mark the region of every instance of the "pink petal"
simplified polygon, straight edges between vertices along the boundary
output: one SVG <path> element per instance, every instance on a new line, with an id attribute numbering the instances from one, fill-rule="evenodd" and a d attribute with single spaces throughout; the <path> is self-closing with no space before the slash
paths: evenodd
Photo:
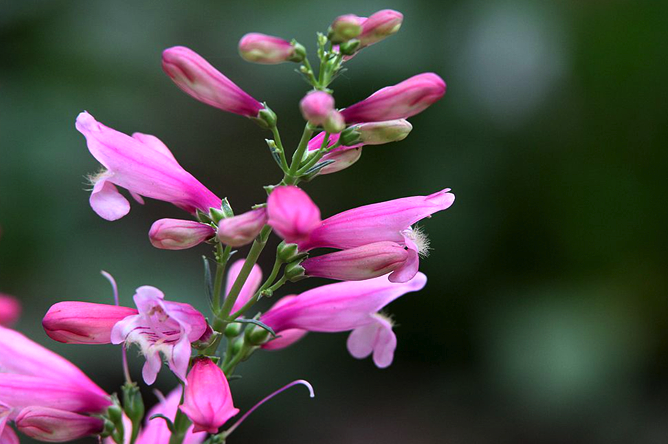
<path id="1" fill-rule="evenodd" d="M 90 197 L 89 202 L 93 210 L 102 218 L 111 221 L 118 220 L 130 212 L 130 205 L 127 199 L 119 193 L 115 185 L 104 179 L 100 179 L 94 186 L 93 191 Z"/>

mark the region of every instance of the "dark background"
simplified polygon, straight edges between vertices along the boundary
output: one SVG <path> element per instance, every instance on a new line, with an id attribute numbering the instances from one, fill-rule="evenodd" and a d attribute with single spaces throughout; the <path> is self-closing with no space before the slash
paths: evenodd
<path id="1" fill-rule="evenodd" d="M 304 125 L 296 105 L 307 89 L 290 65 L 254 66 L 238 58 L 236 45 L 243 33 L 257 31 L 300 40 L 314 54 L 315 31 L 324 31 L 335 16 L 346 13 L 366 15 L 383 8 L 399 9 L 406 16 L 401 32 L 352 59 L 348 72 L 333 84 L 338 105 L 344 107 L 419 72 L 435 71 L 449 83 L 446 98 L 412 120 L 414 132 L 401 143 L 367 148 L 357 165 L 304 186 L 326 215 L 364 204 L 452 187 L 458 198 L 452 208 L 423 223 L 435 249 L 420 267 L 430 278 L 426 289 L 391 304 L 399 342 L 394 364 L 384 371 L 347 355 L 344 334 L 313 335 L 281 353 L 258 353 L 238 370 L 245 378 L 231 383 L 236 405 L 244 411 L 269 392 L 296 378 L 308 379 L 317 390 L 313 401 L 298 387 L 259 409 L 228 441 L 232 443 L 668 443 L 668 370 L 666 224 L 668 105 L 666 38 L 668 3 L 656 1 L 368 1 L 308 2 L 267 0 L 262 2 L 0 1 L 0 290 L 20 297 L 26 311 L 16 328 L 72 360 L 111 393 L 123 382 L 118 346 L 67 346 L 49 341 L 39 323 L 49 306 L 60 300 L 111 301 L 111 290 L 98 271 L 105 269 L 118 279 L 122 302 L 129 305 L 136 286 L 157 285 L 169 297 L 206 309 L 200 255 L 209 253 L 207 246 L 183 252 L 156 250 L 146 240 L 150 224 L 158 218 L 186 216 L 168 203 L 149 201 L 116 223 L 105 222 L 90 210 L 83 177 L 99 168 L 73 124 L 82 109 L 119 131 L 156 134 L 170 147 L 183 166 L 240 212 L 263 199 L 263 186 L 281 179 L 262 139 L 269 136 L 246 119 L 203 105 L 179 91 L 160 69 L 160 51 L 175 44 L 190 46 L 257 99 L 265 101 L 278 113 L 284 142 L 295 147 Z M 163 370 L 157 386 L 167 392 L 175 380 Z M 138 378 L 143 359 L 131 355 L 133 375 Z M 260 262 L 268 272 L 270 252 Z M 156 399 L 146 390 L 147 403 Z"/>

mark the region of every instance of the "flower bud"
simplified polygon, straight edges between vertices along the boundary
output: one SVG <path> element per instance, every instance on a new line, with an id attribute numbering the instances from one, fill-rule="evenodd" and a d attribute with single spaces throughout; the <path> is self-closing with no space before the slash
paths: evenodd
<path id="1" fill-rule="evenodd" d="M 231 323 L 227 325 L 225 329 L 224 334 L 227 338 L 234 338 L 238 336 L 241 332 L 241 327 L 243 326 L 239 323 Z"/>
<path id="2" fill-rule="evenodd" d="M 363 19 L 353 14 L 348 14 L 337 17 L 332 23 L 328 31 L 328 39 L 333 43 L 337 44 L 346 42 L 359 36 L 362 31 L 362 27 Z"/>
<path id="3" fill-rule="evenodd" d="M 380 89 L 366 99 L 342 110 L 341 113 L 347 123 L 354 123 L 377 122 L 408 118 L 421 112 L 443 97 L 446 91 L 446 84 L 439 76 L 433 73 L 424 73 L 412 77 L 398 84 Z"/>
<path id="4" fill-rule="evenodd" d="M 413 255 L 417 259 L 417 254 L 406 247 L 394 242 L 382 241 L 306 259 L 302 264 L 307 276 L 328 278 L 338 280 L 351 281 L 366 280 L 400 270 L 413 261 Z"/>
<path id="5" fill-rule="evenodd" d="M 366 145 L 379 145 L 392 142 L 400 141 L 406 138 L 412 129 L 412 125 L 407 120 L 401 119 L 393 120 L 378 122 L 365 123 L 357 126 L 356 130 L 359 134 L 359 143 Z"/>
<path id="6" fill-rule="evenodd" d="M 30 437 L 41 441 L 52 442 L 63 442 L 75 440 L 86 436 L 100 434 L 103 430 L 104 426 L 104 422 L 101 418 L 92 417 L 57 409 L 35 406 L 31 406 L 22 410 L 16 419 L 16 424 L 19 431 Z"/>
<path id="7" fill-rule="evenodd" d="M 361 48 L 361 43 L 358 39 L 354 39 L 343 43 L 339 46 L 339 51 L 345 56 L 350 56 L 354 55 L 357 50 Z M 348 59 L 343 59 L 346 60 Z"/>
<path id="8" fill-rule="evenodd" d="M 21 310 L 21 306 L 17 299 L 11 296 L 3 294 L 0 294 L 0 325 L 5 326 L 10 326 L 14 324 L 18 319 L 20 315 Z"/>
<path id="9" fill-rule="evenodd" d="M 289 263 L 305 257 L 306 253 L 300 253 L 297 244 L 291 243 L 286 243 L 285 241 L 280 243 L 277 249 L 277 259 L 284 263 Z"/>
<path id="10" fill-rule="evenodd" d="M 156 248 L 170 250 L 181 250 L 191 248 L 214 236 L 215 232 L 211 226 L 195 221 L 175 219 L 160 219 L 153 223 L 149 231 L 149 238 L 152 245 Z"/>
<path id="11" fill-rule="evenodd" d="M 252 242 L 259 234 L 267 221 L 266 208 L 259 208 L 247 212 L 237 216 L 220 220 L 217 233 L 218 238 L 223 244 L 235 247 L 240 247 Z"/>
<path id="12" fill-rule="evenodd" d="M 321 221 L 319 209 L 305 192 L 299 188 L 294 186 L 280 186 L 275 188 L 269 196 L 267 203 L 268 224 L 272 226 L 278 235 L 290 243 L 298 242 L 307 238 L 311 231 L 320 225 Z"/>
<path id="13" fill-rule="evenodd" d="M 300 103 L 300 108 L 304 119 L 314 125 L 318 126 L 323 125 L 333 111 L 335 111 L 334 104 L 335 104 L 334 99 L 330 94 L 322 91 L 312 91 L 303 98 Z"/>
<path id="14" fill-rule="evenodd" d="M 343 117 L 340 112 L 334 110 L 329 114 L 327 118 L 323 124 L 324 130 L 332 134 L 336 134 L 339 133 L 345 129 L 345 121 Z"/>
<path id="15" fill-rule="evenodd" d="M 300 265 L 300 263 L 291 263 L 286 266 L 284 272 L 285 276 L 288 280 L 292 282 L 296 282 L 305 278 L 305 268 Z"/>
<path id="16" fill-rule="evenodd" d="M 64 301 L 54 304 L 45 315 L 42 322 L 43 327 L 47 335 L 52 339 L 62 343 L 79 344 L 107 344 L 111 342 L 111 332 L 114 325 L 128 316 L 134 315 L 138 313 L 136 309 L 120 306 L 93 303 Z"/>
<path id="17" fill-rule="evenodd" d="M 257 325 L 247 330 L 249 333 L 247 335 L 248 341 L 251 345 L 258 346 L 264 344 L 268 339 L 270 334 L 268 330 Z"/>
<path id="18" fill-rule="evenodd" d="M 242 37 L 239 43 L 239 51 L 242 58 L 250 62 L 265 64 L 277 64 L 288 61 L 299 62 L 303 60 L 305 53 L 304 48 L 296 42 L 292 43 L 280 38 L 259 33 L 248 33 Z"/>
<path id="19" fill-rule="evenodd" d="M 366 19 L 362 25 L 362 30 L 358 38 L 359 38 L 362 47 L 369 46 L 382 40 L 396 33 L 400 29 L 403 19 L 403 15 L 397 11 L 387 9 L 376 12 Z"/>
<path id="20" fill-rule="evenodd" d="M 130 419 L 133 424 L 139 425 L 144 416 L 145 408 L 139 388 L 135 383 L 127 383 L 122 387 L 123 395 L 123 406 L 126 416 Z"/>
<path id="21" fill-rule="evenodd" d="M 230 112 L 248 117 L 257 117 L 259 111 L 263 109 L 263 105 L 245 92 L 212 66 L 202 57 L 190 49 L 183 47 L 172 47 L 163 51 L 162 64 L 163 69 L 179 88 L 196 99 L 211 106 Z"/>
<path id="22" fill-rule="evenodd" d="M 194 424 L 193 432 L 205 431 L 209 433 L 217 433 L 219 428 L 229 419 L 240 411 L 234 407 L 228 383 L 222 370 L 208 358 L 197 358 L 187 378 L 187 383 L 184 396 L 184 402 L 179 408 Z"/>

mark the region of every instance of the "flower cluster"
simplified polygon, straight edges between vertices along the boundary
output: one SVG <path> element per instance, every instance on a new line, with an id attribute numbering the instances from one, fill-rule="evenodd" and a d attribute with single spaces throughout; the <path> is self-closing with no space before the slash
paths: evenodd
<path id="1" fill-rule="evenodd" d="M 318 34 L 317 48 L 320 70 L 314 72 L 303 44 L 254 32 L 241 37 L 239 52 L 246 61 L 265 64 L 294 63 L 311 88 L 298 103 L 306 124 L 299 143 L 289 156 L 277 127 L 277 116 L 266 103 L 256 100 L 194 51 L 181 46 L 167 49 L 162 54 L 162 69 L 181 90 L 204 104 L 248 118 L 273 135 L 266 143 L 283 176 L 279 183 L 266 184 L 267 200 L 237 214 L 227 198 L 220 198 L 184 169 L 160 138 L 142 133 L 124 134 L 97 121 L 89 112 L 83 112 L 76 118 L 76 129 L 85 137 L 88 149 L 103 168 L 91 178 L 90 206 L 102 218 L 113 222 L 129 213 L 131 203 L 118 188 L 123 188 L 141 205 L 146 197 L 169 202 L 191 214 L 191 219 L 162 219 L 155 221 L 148 232 L 151 245 L 164 250 L 185 250 L 206 242 L 213 247 L 213 259 L 205 261 L 206 287 L 212 313 L 207 317 L 192 306 L 150 285 L 136 288 L 133 307 L 120 304 L 115 282 L 107 273 L 115 291 L 115 304 L 66 301 L 53 305 L 43 318 L 44 331 L 55 341 L 72 344 L 122 345 L 126 383 L 118 396 L 105 393 L 72 364 L 12 330 L 0 326 L 0 442 L 17 442 L 15 433 L 6 423 L 13 422 L 18 430 L 37 439 L 54 443 L 96 434 L 107 443 L 222 443 L 255 408 L 289 386 L 304 383 L 313 395 L 311 385 L 299 379 L 268 396 L 225 430 L 224 426 L 238 414 L 228 381 L 240 364 L 259 350 L 279 350 L 292 345 L 309 333 L 350 332 L 346 346 L 353 358 L 371 357 L 379 369 L 391 365 L 397 345 L 392 319 L 382 311 L 396 298 L 423 289 L 428 279 L 418 268 L 429 249 L 428 239 L 418 222 L 452 206 L 455 197 L 448 189 L 366 205 L 323 218 L 320 209 L 299 185 L 349 167 L 360 159 L 363 147 L 402 141 L 413 128 L 407 119 L 425 110 L 445 95 L 446 84 L 436 73 L 420 73 L 398 84 L 382 88 L 358 103 L 338 109 L 330 86 L 347 62 L 370 46 L 398 32 L 404 17 L 398 11 L 384 10 L 367 17 L 344 15 L 335 19 L 326 33 Z M 145 358 L 141 379 L 148 385 L 154 384 L 164 362 L 180 384 L 145 416 L 141 394 L 127 367 L 126 349 L 136 347 Z M 276 295 L 282 286 L 312 276 L 338 281 L 279 298 L 267 312 L 252 312 L 256 301 Z M 266 278 L 257 263 L 273 232 L 280 238 L 273 266 Z M 14 300 L 0 295 L 0 324 L 10 324 L 19 313 Z M 232 261 L 234 249 L 249 246 L 243 258 Z"/>

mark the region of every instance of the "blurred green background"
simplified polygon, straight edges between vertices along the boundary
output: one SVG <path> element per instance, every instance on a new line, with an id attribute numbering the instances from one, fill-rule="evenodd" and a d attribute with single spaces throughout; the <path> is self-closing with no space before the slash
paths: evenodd
<path id="1" fill-rule="evenodd" d="M 73 125 L 77 113 L 86 109 L 100 121 L 120 131 L 156 134 L 169 146 L 184 167 L 220 196 L 228 196 L 238 212 L 263 199 L 262 186 L 281 179 L 262 139 L 268 135 L 246 119 L 205 106 L 179 91 L 160 69 L 160 51 L 174 45 L 190 46 L 257 99 L 265 101 L 279 114 L 284 143 L 295 146 L 304 125 L 296 105 L 307 89 L 289 64 L 264 67 L 243 62 L 235 45 L 244 33 L 254 31 L 297 39 L 313 52 L 316 31 L 324 31 L 335 16 L 349 12 L 364 16 L 383 8 L 395 8 L 406 15 L 401 32 L 357 56 L 333 85 L 338 106 L 346 106 L 419 72 L 435 71 L 449 83 L 446 98 L 412 120 L 414 132 L 402 143 L 366 148 L 361 160 L 349 169 L 305 185 L 325 216 L 363 204 L 452 188 L 458 199 L 452 208 L 423 223 L 435 250 L 420 266 L 430 279 L 425 291 L 396 300 L 388 309 L 396 321 L 399 344 L 393 366 L 383 371 L 347 355 L 344 334 L 311 336 L 281 353 L 258 353 L 239 369 L 244 379 L 231 383 L 236 405 L 244 411 L 266 394 L 294 379 L 305 378 L 315 385 L 317 397 L 310 401 L 303 389 L 294 389 L 261 408 L 229 439 L 229 443 L 374 443 L 668 443 L 668 327 L 666 222 L 668 113 L 667 1 L 339 1 L 335 2 L 17 1 L 0 0 L 0 291 L 19 296 L 26 310 L 17 328 L 72 360 L 110 392 L 123 383 L 117 346 L 67 346 L 48 340 L 39 321 L 51 304 L 61 300 L 111 302 L 111 289 L 98 272 L 104 268 L 117 278 L 123 303 L 130 304 L 134 288 L 146 284 L 159 286 L 167 295 L 206 310 L 200 255 L 209 253 L 207 246 L 183 252 L 155 250 L 146 238 L 153 220 L 185 215 L 165 202 L 149 201 L 115 223 L 104 222 L 89 208 L 84 176 L 99 169 Z M 175 380 L 163 371 L 156 386 L 168 392 Z M 133 373 L 138 377 L 143 360 L 131 355 Z M 319 282 L 311 280 L 294 287 L 307 288 Z M 267 272 L 270 253 L 260 261 Z"/>

